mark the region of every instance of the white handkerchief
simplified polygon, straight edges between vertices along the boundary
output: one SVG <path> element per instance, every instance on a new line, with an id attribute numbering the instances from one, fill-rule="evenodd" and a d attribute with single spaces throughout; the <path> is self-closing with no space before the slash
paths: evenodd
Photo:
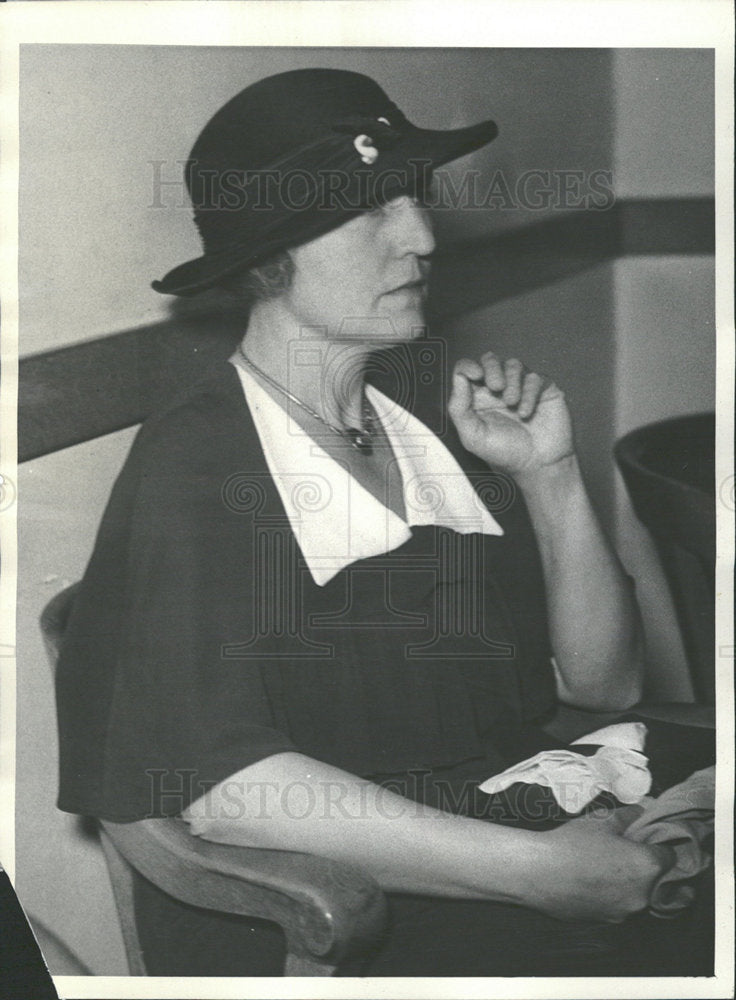
<path id="1" fill-rule="evenodd" d="M 647 729 L 643 723 L 624 723 L 603 728 L 574 742 L 579 744 L 600 745 L 600 749 L 590 757 L 567 749 L 544 751 L 507 769 L 500 774 L 490 778 L 480 785 L 480 790 L 489 794 L 500 792 L 518 782 L 549 787 L 561 808 L 567 813 L 573 815 L 579 813 L 601 792 L 611 792 L 620 803 L 629 804 L 638 802 L 650 791 L 652 780 L 648 767 L 648 759 L 641 751 L 644 746 Z"/>
<path id="2" fill-rule="evenodd" d="M 607 726 L 574 740 L 570 745 L 583 744 L 605 746 L 616 746 L 621 748 L 643 752 L 648 731 L 646 725 L 641 722 L 627 722 Z"/>

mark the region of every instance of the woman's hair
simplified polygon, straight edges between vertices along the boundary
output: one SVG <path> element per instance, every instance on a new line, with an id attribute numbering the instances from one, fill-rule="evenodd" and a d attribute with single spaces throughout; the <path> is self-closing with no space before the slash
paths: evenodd
<path id="1" fill-rule="evenodd" d="M 290 288 L 295 270 L 294 262 L 288 251 L 282 251 L 259 264 L 225 277 L 219 285 L 240 303 L 250 309 L 257 302 L 276 298 L 285 292 Z"/>

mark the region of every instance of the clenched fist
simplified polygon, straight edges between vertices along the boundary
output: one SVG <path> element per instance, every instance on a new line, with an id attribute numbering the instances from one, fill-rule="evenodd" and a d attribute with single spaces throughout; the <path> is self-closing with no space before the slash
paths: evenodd
<path id="1" fill-rule="evenodd" d="M 541 375 L 527 371 L 517 358 L 502 362 L 493 352 L 487 352 L 477 361 L 465 358 L 457 362 L 453 374 L 453 386 L 448 409 L 464 447 L 490 465 L 515 477 L 530 475 L 572 456 L 574 451 L 571 422 L 563 392 L 553 384 L 545 385 Z"/>

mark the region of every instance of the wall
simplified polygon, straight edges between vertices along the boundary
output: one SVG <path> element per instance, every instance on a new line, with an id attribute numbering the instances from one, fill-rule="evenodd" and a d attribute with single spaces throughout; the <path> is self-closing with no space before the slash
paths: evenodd
<path id="1" fill-rule="evenodd" d="M 612 268 L 617 334 L 615 377 L 615 436 L 665 417 L 714 409 L 715 401 L 714 258 L 706 256 L 652 256 L 620 259 Z M 613 70 L 615 101 L 615 184 L 618 197 L 677 197 L 714 195 L 714 105 L 712 52 L 682 49 L 675 54 L 656 50 L 627 50 L 614 53 Z M 649 697 L 665 700 L 690 699 L 691 688 L 670 596 L 650 539 L 633 514 L 622 481 L 616 478 L 616 533 L 618 548 L 637 581 L 649 643 Z"/>
<path id="2" fill-rule="evenodd" d="M 615 120 L 615 185 L 617 198 L 644 197 L 681 197 L 687 195 L 713 196 L 714 190 L 714 57 L 711 49 L 623 49 L 613 51 L 612 65 Z"/>

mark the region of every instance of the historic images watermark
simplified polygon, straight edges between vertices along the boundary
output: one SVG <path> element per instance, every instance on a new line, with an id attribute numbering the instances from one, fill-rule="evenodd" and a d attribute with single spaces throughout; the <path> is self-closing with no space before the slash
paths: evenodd
<path id="1" fill-rule="evenodd" d="M 436 211 L 494 211 L 611 210 L 615 202 L 613 175 L 610 169 L 563 169 L 531 168 L 517 174 L 498 169 L 490 173 L 471 168 L 458 172 L 440 168 L 432 172 L 429 160 L 410 160 L 407 167 L 377 171 L 365 169 L 349 171 L 332 168 L 310 171 L 302 169 L 220 170 L 200 166 L 196 168 L 196 190 L 189 191 L 184 179 L 188 161 L 173 161 L 148 160 L 150 175 L 150 209 L 177 209 L 202 211 L 237 212 L 248 209 L 254 212 L 285 211 L 360 211 L 372 204 L 384 204 L 400 191 L 414 192 L 426 207 Z"/>
<path id="2" fill-rule="evenodd" d="M 526 826 L 545 828 L 584 812 L 587 818 L 606 818 L 618 804 L 606 793 L 590 802 L 588 782 L 571 780 L 557 783 L 554 793 L 537 785 L 517 782 L 504 792 L 489 795 L 479 790 L 477 781 L 451 782 L 429 768 L 417 768 L 377 784 L 367 779 L 255 781 L 236 775 L 219 783 L 201 781 L 197 770 L 152 768 L 146 771 L 150 795 L 150 817 L 182 814 L 195 802 L 197 820 L 233 822 L 251 821 L 264 822 L 280 817 L 296 820 L 367 820 L 377 816 L 387 820 L 420 819 L 438 810 L 447 819 L 461 814 L 496 823 L 512 823 L 522 820 Z"/>

